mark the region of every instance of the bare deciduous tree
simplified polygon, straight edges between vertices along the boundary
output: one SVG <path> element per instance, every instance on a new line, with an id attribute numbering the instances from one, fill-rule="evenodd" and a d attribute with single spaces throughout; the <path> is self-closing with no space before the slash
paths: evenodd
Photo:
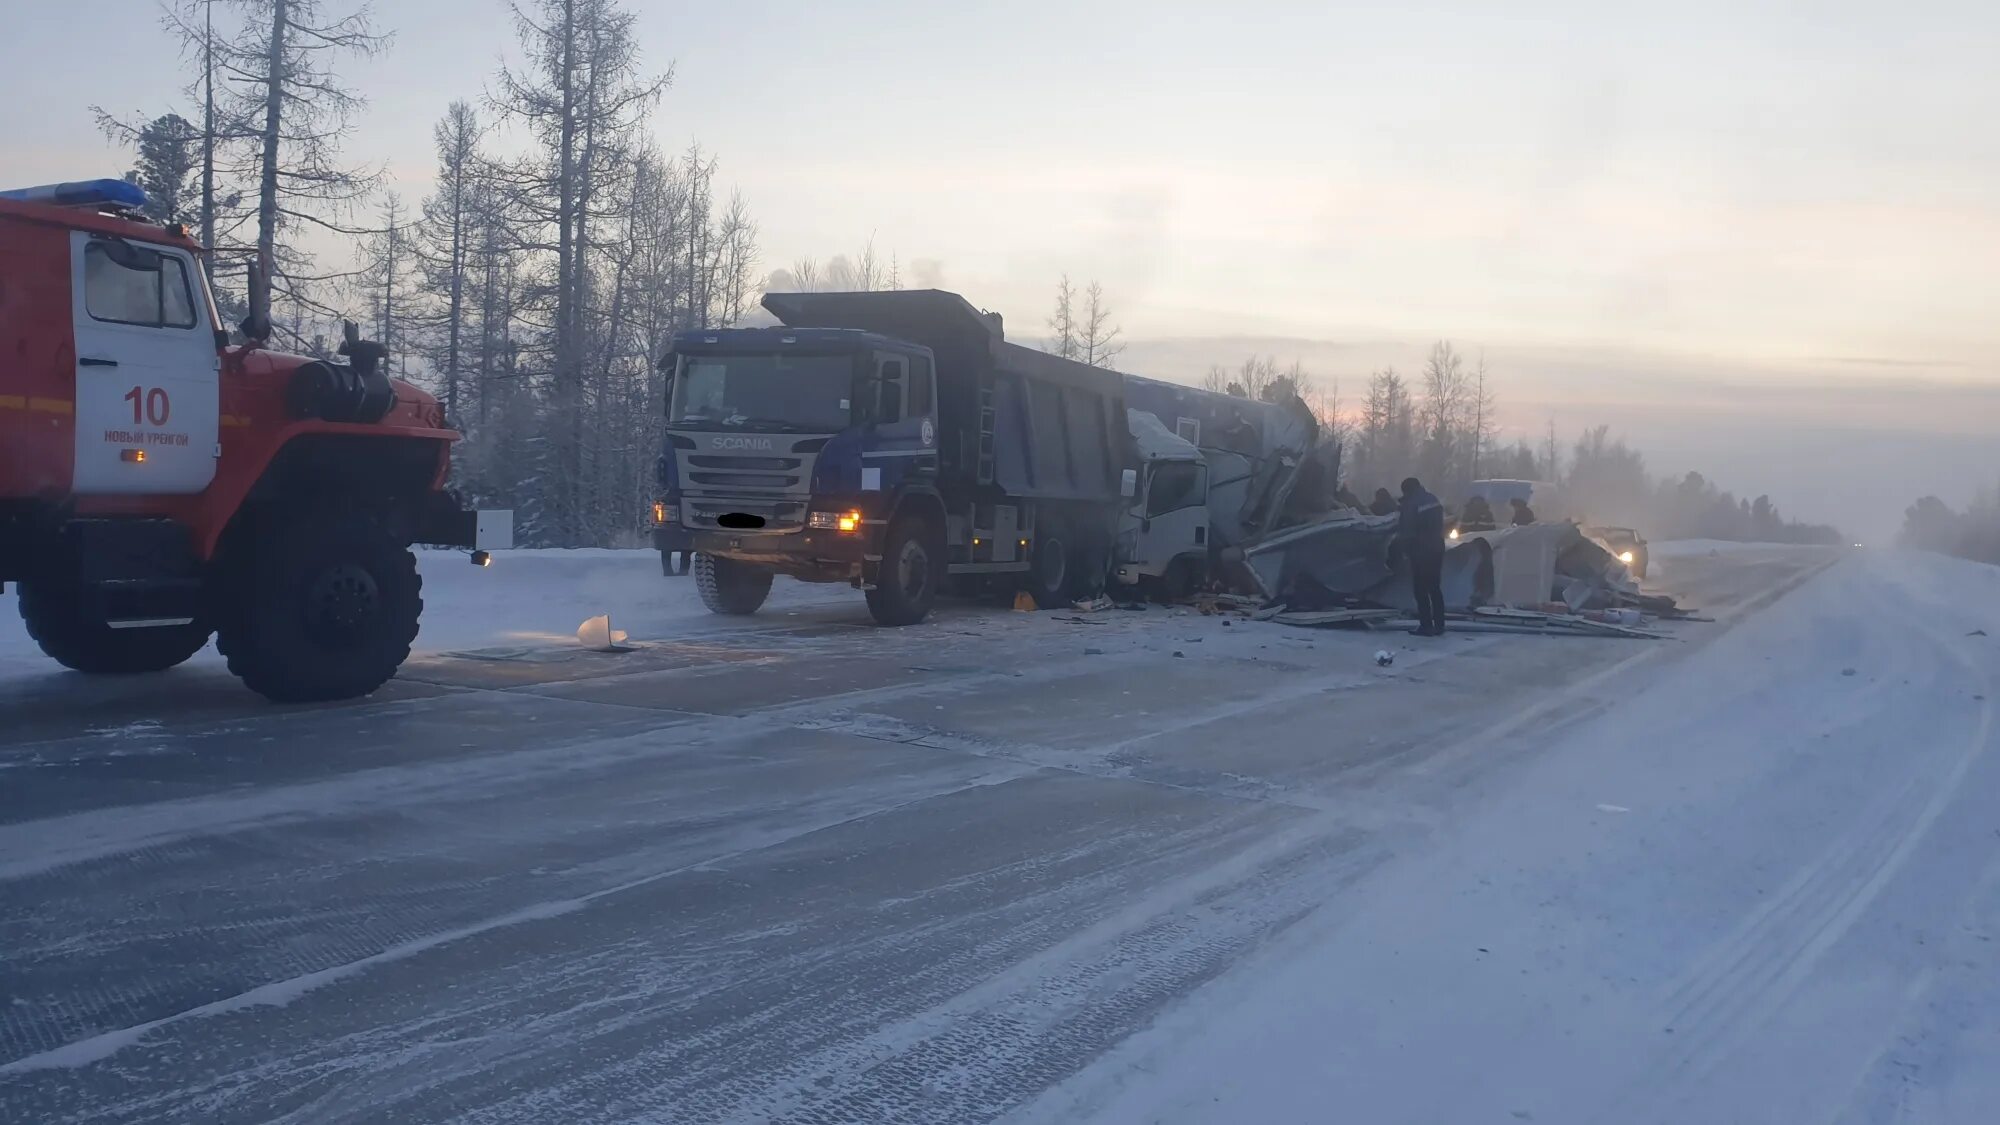
<path id="1" fill-rule="evenodd" d="M 455 100 L 433 130 L 437 167 L 434 192 L 422 204 L 422 216 L 414 246 L 427 289 L 439 300 L 436 318 L 439 339 L 432 351 L 432 361 L 438 372 L 447 418 L 460 418 L 467 320 L 466 293 L 476 230 L 483 128 L 471 104 Z"/>
<path id="2" fill-rule="evenodd" d="M 252 283 L 253 308 L 279 292 L 296 306 L 295 316 L 310 310 L 329 315 L 334 310 L 310 295 L 312 283 L 348 279 L 352 274 L 311 275 L 308 256 L 280 237 L 307 225 L 351 236 L 367 232 L 348 223 L 353 207 L 373 189 L 379 175 L 341 162 L 341 146 L 364 102 L 360 95 L 339 81 L 331 66 L 340 55 L 370 57 L 386 47 L 390 37 L 375 31 L 366 7 L 341 15 L 330 14 L 322 0 L 232 0 L 242 20 L 235 38 L 211 44 L 227 92 L 218 95 L 217 117 L 235 124 L 234 144 L 218 145 L 218 172 L 254 188 L 254 206 L 244 218 L 255 227 L 254 246 L 262 271 Z"/>
<path id="3" fill-rule="evenodd" d="M 1275 357 L 1261 357 L 1253 355 L 1242 362 L 1237 369 L 1233 385 L 1241 387 L 1243 396 L 1265 402 L 1268 389 L 1280 374 Z"/>
<path id="4" fill-rule="evenodd" d="M 572 545 L 590 539 L 585 451 L 589 434 L 585 408 L 591 374 L 592 257 L 599 224 L 609 216 L 622 183 L 632 175 L 631 153 L 644 116 L 671 82 L 671 73 L 643 74 L 632 14 L 613 0 L 533 0 L 532 13 L 517 3 L 512 10 L 526 59 L 524 67 L 503 69 L 493 108 L 524 126 L 537 147 L 529 157 L 508 166 L 506 178 L 517 206 L 544 231 L 534 248 L 554 250 L 554 270 L 548 281 L 550 316 L 544 510 L 528 517 L 552 541 Z M 700 245 L 690 242 L 690 261 L 699 261 Z M 690 292 L 705 295 L 707 287 L 696 282 Z"/>
<path id="5" fill-rule="evenodd" d="M 379 229 L 367 238 L 354 282 L 369 312 L 373 339 L 385 347 L 400 373 L 407 373 L 408 323 L 414 315 L 414 259 L 413 236 L 400 196 L 390 191 L 382 198 Z"/>
<path id="6" fill-rule="evenodd" d="M 1422 380 L 1423 397 L 1419 406 L 1417 423 L 1421 444 L 1418 460 L 1419 475 L 1435 490 L 1461 483 L 1468 461 L 1465 454 L 1467 420 L 1470 415 L 1470 393 L 1463 361 L 1449 341 L 1437 341 L 1426 359 Z"/>
<path id="7" fill-rule="evenodd" d="M 1077 329 L 1074 358 L 1092 367 L 1108 367 L 1124 349 L 1124 345 L 1119 339 L 1122 329 L 1111 322 L 1111 312 L 1099 281 L 1092 280 L 1085 291 L 1084 311 Z M 1066 294 L 1068 277 L 1064 278 Z"/>
<path id="8" fill-rule="evenodd" d="M 1498 435 L 1497 406 L 1493 386 L 1488 382 L 1486 363 L 1482 353 L 1475 366 L 1469 389 L 1470 418 L 1466 444 L 1470 463 L 1467 475 L 1469 480 L 1482 478 L 1483 465 Z"/>
<path id="9" fill-rule="evenodd" d="M 1059 283 L 1055 308 L 1048 321 L 1050 336 L 1044 349 L 1064 359 L 1077 359 L 1080 353 L 1079 340 L 1080 332 L 1075 309 L 1076 294 L 1068 275 L 1064 274 Z"/>

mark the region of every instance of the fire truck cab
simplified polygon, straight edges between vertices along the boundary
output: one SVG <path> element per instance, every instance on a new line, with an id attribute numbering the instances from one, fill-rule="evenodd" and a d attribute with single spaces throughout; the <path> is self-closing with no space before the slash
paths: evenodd
<path id="1" fill-rule="evenodd" d="M 158 671 L 185 661 L 214 637 L 231 670 L 254 690 L 279 702 L 334 699 L 366 694 L 395 674 L 417 634 L 421 584 L 409 546 L 420 543 L 468 549 L 483 564 L 487 549 L 511 545 L 511 512 L 466 512 L 444 486 L 454 433 L 434 397 L 386 374 L 383 350 L 347 330 L 343 364 L 269 350 L 269 321 L 253 312 L 243 344 L 231 344 L 206 280 L 203 249 L 180 228 L 141 218 L 144 193 L 123 181 L 97 180 L 0 192 L 0 585 L 16 583 L 20 615 L 43 652 L 69 668 L 98 675 Z"/>

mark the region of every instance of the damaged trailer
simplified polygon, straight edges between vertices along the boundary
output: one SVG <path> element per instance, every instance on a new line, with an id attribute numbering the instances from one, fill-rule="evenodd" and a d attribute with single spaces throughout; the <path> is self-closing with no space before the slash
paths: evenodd
<path id="1" fill-rule="evenodd" d="M 1260 596 L 1299 608 L 1363 603 L 1414 611 L 1415 605 L 1408 562 L 1394 544 L 1399 521 L 1397 516 L 1376 516 L 1348 508 L 1314 522 L 1286 528 L 1224 553 L 1226 563 Z M 1448 609 L 1467 609 L 1492 603 L 1495 586 L 1494 555 L 1485 540 L 1470 537 L 1451 544 L 1446 551 L 1442 582 Z"/>

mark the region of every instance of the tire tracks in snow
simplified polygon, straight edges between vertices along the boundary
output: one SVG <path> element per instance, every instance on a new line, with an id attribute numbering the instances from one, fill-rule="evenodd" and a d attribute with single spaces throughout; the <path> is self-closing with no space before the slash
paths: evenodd
<path id="1" fill-rule="evenodd" d="M 1751 1040 L 1809 978 L 1823 957 L 1842 939 L 1901 870 L 1960 792 L 1962 780 L 1994 743 L 1996 730 L 1995 673 L 1962 652 L 1962 639 L 1935 625 L 1930 614 L 1908 612 L 1909 590 L 1899 590 L 1903 604 L 1895 604 L 1880 585 L 1849 576 L 1856 595 L 1874 601 L 1873 613 L 1909 623 L 1894 658 L 1870 654 L 1884 666 L 1902 671 L 1918 660 L 1951 667 L 1984 686 L 1984 701 L 1964 742 L 1944 755 L 1944 770 L 1934 773 L 1925 762 L 1912 769 L 1907 782 L 1882 799 L 1695 964 L 1669 996 L 1658 1017 L 1662 1028 L 1674 1036 L 1674 1046 L 1593 1120 L 1680 1122 L 1685 1098 Z M 1885 675 L 1861 691 L 1866 697 L 1894 691 Z"/>

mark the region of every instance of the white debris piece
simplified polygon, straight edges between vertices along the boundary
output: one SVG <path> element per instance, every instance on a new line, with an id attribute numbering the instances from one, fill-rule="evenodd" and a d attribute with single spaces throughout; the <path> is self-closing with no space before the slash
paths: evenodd
<path id="1" fill-rule="evenodd" d="M 628 638 L 628 633 L 612 628 L 609 614 L 587 618 L 577 629 L 577 639 L 584 647 L 599 651 L 617 651 Z"/>

